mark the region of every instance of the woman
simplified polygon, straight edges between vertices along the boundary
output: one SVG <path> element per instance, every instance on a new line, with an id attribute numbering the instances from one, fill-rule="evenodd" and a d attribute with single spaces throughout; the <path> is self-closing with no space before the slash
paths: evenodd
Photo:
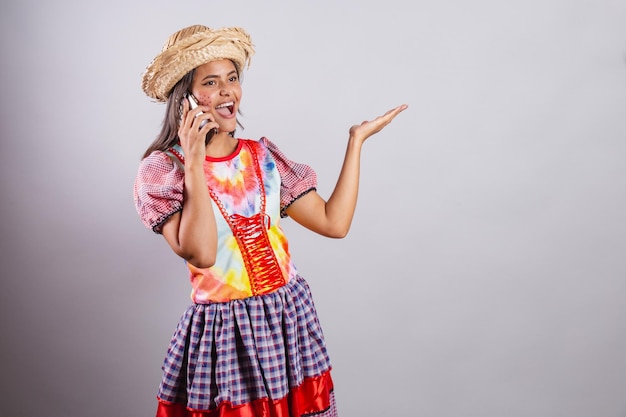
<path id="1" fill-rule="evenodd" d="M 134 189 L 136 207 L 144 224 L 164 237 L 175 253 L 186 260 L 190 275 L 192 303 L 181 319 L 170 344 L 163 368 L 163 378 L 159 389 L 157 416 L 337 416 L 328 354 L 308 285 L 294 266 L 280 222 L 281 217 L 289 216 L 304 227 L 328 237 L 344 237 L 348 232 L 356 205 L 361 147 L 368 137 L 379 131 L 407 106 L 400 106 L 375 119 L 351 127 L 344 163 L 335 188 L 327 202 L 316 192 L 316 174 L 309 166 L 291 161 L 267 138 L 257 141 L 234 138 L 242 93 L 240 75 L 254 52 L 249 35 L 240 28 L 211 29 L 197 24 L 174 33 L 144 73 L 142 87 L 147 96 L 168 103 L 161 133 L 147 150 L 140 165 Z"/>

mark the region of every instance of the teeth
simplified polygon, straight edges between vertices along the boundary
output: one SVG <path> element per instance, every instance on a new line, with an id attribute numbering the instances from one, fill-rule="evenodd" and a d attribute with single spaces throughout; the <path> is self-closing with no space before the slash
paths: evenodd
<path id="1" fill-rule="evenodd" d="M 232 102 L 227 102 L 229 103 L 224 103 L 217 106 L 216 105 L 216 109 L 218 108 L 222 108 L 232 106 L 235 104 Z"/>

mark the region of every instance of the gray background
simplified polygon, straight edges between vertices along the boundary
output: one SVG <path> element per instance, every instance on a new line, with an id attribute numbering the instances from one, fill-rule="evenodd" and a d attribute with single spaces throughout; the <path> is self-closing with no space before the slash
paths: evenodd
<path id="1" fill-rule="evenodd" d="M 626 58 L 626 2 L 622 0 L 432 1 L 258 2 L 2 1 L 0 17 L 2 149 L 0 168 L 2 221 L 0 316 L 2 336 L 2 414 L 8 416 L 153 416 L 161 362 L 174 326 L 190 299 L 186 269 L 162 240 L 141 226 L 132 204 L 132 184 L 141 154 L 157 133 L 164 107 L 150 102 L 140 90 L 140 75 L 171 33 L 186 25 L 243 26 L 250 32 L 258 51 L 244 80 L 244 138 L 270 137 L 293 159 L 311 164 L 319 173 L 321 195 L 328 196 L 337 177 L 349 127 L 404 102 L 411 107 L 364 147 L 361 199 L 349 237 L 330 241 L 285 222 L 297 265 L 312 286 L 333 362 L 341 416 L 626 417 Z"/>

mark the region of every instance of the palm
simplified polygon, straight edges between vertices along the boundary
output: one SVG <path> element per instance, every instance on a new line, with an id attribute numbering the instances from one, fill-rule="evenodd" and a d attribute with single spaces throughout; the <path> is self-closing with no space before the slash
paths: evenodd
<path id="1" fill-rule="evenodd" d="M 364 121 L 358 125 L 354 125 L 349 129 L 350 136 L 364 141 L 371 136 L 379 132 L 393 120 L 397 115 L 409 106 L 403 104 L 403 105 L 397 107 L 388 111 L 383 115 L 379 116 L 372 120 L 368 121 Z"/>

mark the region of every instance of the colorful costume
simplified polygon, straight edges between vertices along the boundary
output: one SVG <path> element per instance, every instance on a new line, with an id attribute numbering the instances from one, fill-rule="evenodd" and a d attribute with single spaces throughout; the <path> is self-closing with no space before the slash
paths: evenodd
<path id="1" fill-rule="evenodd" d="M 331 368 L 322 333 L 308 285 L 298 273 L 291 259 L 287 242 L 279 223 L 289 205 L 316 186 L 316 174 L 310 167 L 289 161 L 274 144 L 264 138 L 258 141 L 240 139 L 235 153 L 223 158 L 206 158 L 204 168 L 218 228 L 218 251 L 215 265 L 204 269 L 188 264 L 192 289 L 191 296 L 193 303 L 183 315 L 172 338 L 163 367 L 163 377 L 159 390 L 157 416 L 232 417 L 274 416 L 279 417 L 309 416 L 336 417 Z M 183 209 L 184 159 L 180 147 L 174 147 L 167 152 L 155 151 L 141 162 L 135 185 L 134 194 L 138 212 L 145 225 L 158 233 L 169 217 Z"/>

